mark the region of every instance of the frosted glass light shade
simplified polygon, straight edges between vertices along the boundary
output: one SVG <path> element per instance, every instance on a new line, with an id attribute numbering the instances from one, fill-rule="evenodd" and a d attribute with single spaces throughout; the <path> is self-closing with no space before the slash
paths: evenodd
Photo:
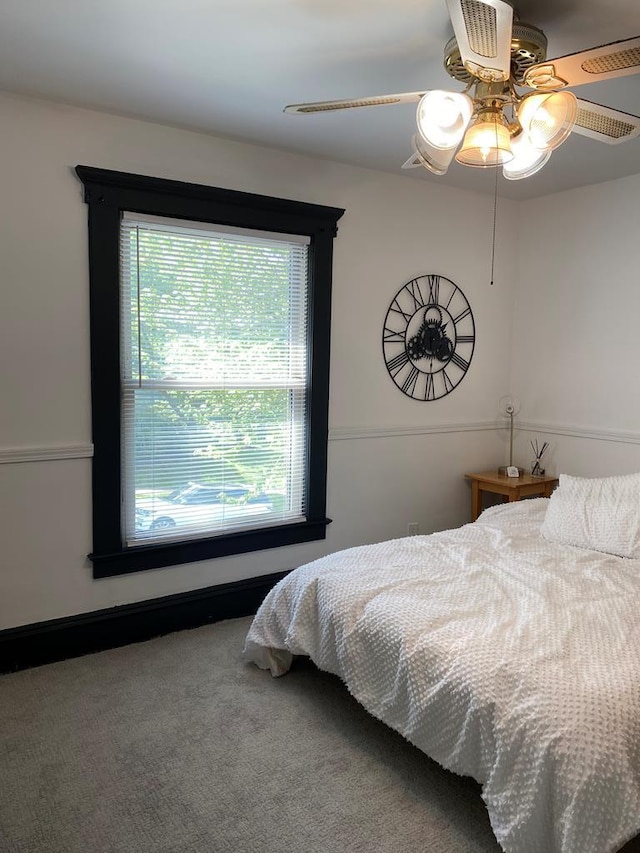
<path id="1" fill-rule="evenodd" d="M 403 166 L 403 168 L 409 168 L 421 165 L 434 174 L 439 175 L 443 175 L 446 173 L 455 153 L 455 146 L 449 149 L 439 149 L 431 146 L 423 140 L 419 134 L 414 134 L 411 141 L 414 154 Z"/>
<path id="2" fill-rule="evenodd" d="M 503 176 L 510 180 L 519 180 L 533 175 L 543 167 L 551 156 L 551 150 L 542 151 L 534 147 L 522 131 L 518 136 L 511 138 L 511 147 L 514 155 L 513 159 L 503 166 Z"/>
<path id="3" fill-rule="evenodd" d="M 481 111 L 475 121 L 468 129 L 462 146 L 458 152 L 455 159 L 461 164 L 481 168 L 493 167 L 503 165 L 513 158 L 510 142 L 510 134 L 500 110 L 495 109 Z"/>
<path id="4" fill-rule="evenodd" d="M 552 93 L 536 93 L 526 96 L 519 105 L 517 111 L 518 120 L 524 132 L 534 147 L 540 150 L 554 150 L 568 138 L 575 123 L 577 115 L 577 100 L 574 94 L 568 91 Z"/>
<path id="5" fill-rule="evenodd" d="M 457 147 L 462 139 L 473 112 L 473 102 L 467 94 L 436 90 L 432 90 L 424 95 L 418 103 L 417 112 L 417 124 L 419 133 L 423 140 L 432 147 L 446 150 Z"/>

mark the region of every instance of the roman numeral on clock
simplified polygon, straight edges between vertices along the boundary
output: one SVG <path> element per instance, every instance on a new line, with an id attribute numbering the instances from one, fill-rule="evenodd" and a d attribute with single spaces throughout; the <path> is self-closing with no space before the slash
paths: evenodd
<path id="1" fill-rule="evenodd" d="M 448 394 L 454 387 L 454 385 L 447 373 L 445 368 L 441 373 L 444 385 L 445 390 L 445 394 Z"/>
<path id="2" fill-rule="evenodd" d="M 405 333 L 403 332 L 395 331 L 385 326 L 383 334 L 383 341 L 391 343 L 392 342 L 396 342 L 404 344 L 405 340 Z"/>
<path id="3" fill-rule="evenodd" d="M 435 399 L 435 395 L 434 380 L 433 374 L 430 373 L 426 375 L 426 382 L 425 395 L 424 399 L 427 401 Z"/>
<path id="4" fill-rule="evenodd" d="M 394 376 L 409 362 L 409 356 L 404 349 L 395 356 L 386 362 L 388 369 L 392 376 Z"/>
<path id="5" fill-rule="evenodd" d="M 429 304 L 439 304 L 440 277 L 437 275 L 429 275 L 427 276 L 429 288 Z"/>
<path id="6" fill-rule="evenodd" d="M 405 286 L 405 288 L 413 300 L 414 306 L 414 311 L 424 305 L 424 301 L 420 287 L 419 282 L 414 279 Z"/>
<path id="7" fill-rule="evenodd" d="M 409 374 L 405 380 L 402 386 L 402 391 L 410 396 L 413 396 L 415 390 L 416 384 L 420 371 L 413 365 Z"/>
<path id="8" fill-rule="evenodd" d="M 454 325 L 455 324 L 456 324 L 461 320 L 470 315 L 471 311 L 470 307 L 466 306 L 468 307 L 462 311 L 459 315 L 453 318 Z"/>
<path id="9" fill-rule="evenodd" d="M 396 297 L 390 307 L 389 311 L 399 314 L 403 317 L 406 322 L 409 322 L 412 316 L 411 314 L 405 312 L 400 306 Z"/>
<path id="10" fill-rule="evenodd" d="M 469 368 L 469 362 L 463 358 L 455 351 L 451 357 L 450 362 L 454 364 L 462 370 L 465 371 Z"/>

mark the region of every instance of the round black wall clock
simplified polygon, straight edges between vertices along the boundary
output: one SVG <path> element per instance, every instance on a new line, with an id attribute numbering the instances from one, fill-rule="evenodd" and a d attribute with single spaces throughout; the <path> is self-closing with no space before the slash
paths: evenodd
<path id="1" fill-rule="evenodd" d="M 475 327 L 471 308 L 463 292 L 450 280 L 438 275 L 424 275 L 411 280 L 400 289 L 390 304 L 385 320 L 383 332 L 383 349 L 386 366 L 392 379 L 401 391 L 411 398 L 422 401 L 436 400 L 450 393 L 461 381 L 469 368 L 475 344 Z"/>

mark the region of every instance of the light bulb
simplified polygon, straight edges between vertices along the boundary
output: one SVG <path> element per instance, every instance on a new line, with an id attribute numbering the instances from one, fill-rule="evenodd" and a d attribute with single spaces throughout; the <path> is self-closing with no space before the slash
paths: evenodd
<path id="1" fill-rule="evenodd" d="M 479 149 L 483 163 L 486 165 L 495 142 L 495 131 L 492 125 L 486 125 L 488 126 L 479 127 L 474 139 L 475 147 Z"/>
<path id="2" fill-rule="evenodd" d="M 511 139 L 511 147 L 514 155 L 513 159 L 503 166 L 503 176 L 510 180 L 517 180 L 531 176 L 541 169 L 549 159 L 552 152 L 548 150 L 541 150 L 534 147 L 527 136 L 523 132 L 519 132 L 516 136 Z"/>
<path id="3" fill-rule="evenodd" d="M 440 124 L 444 127 L 451 128 L 459 117 L 460 113 L 458 106 L 454 104 L 452 100 L 447 98 L 448 99 L 443 99 L 439 107 L 439 118 Z"/>
<path id="4" fill-rule="evenodd" d="M 418 130 L 422 138 L 427 144 L 436 148 L 448 150 L 457 147 L 461 140 L 472 115 L 473 103 L 468 95 L 461 93 L 448 92 L 440 90 L 433 90 L 426 93 L 420 100 L 417 110 L 417 122 Z"/>
<path id="5" fill-rule="evenodd" d="M 526 96 L 519 105 L 517 109 L 518 120 L 531 145 L 540 150 L 554 150 L 567 139 L 575 123 L 577 112 L 577 100 L 573 92 L 563 91 L 548 94 L 542 93 L 534 93 Z"/>
<path id="6" fill-rule="evenodd" d="M 487 107 L 480 110 L 475 121 L 469 128 L 465 136 L 462 146 L 456 155 L 456 160 L 462 164 L 475 167 L 484 168 L 503 165 L 514 157 L 510 146 L 510 135 L 503 115 L 499 107 Z"/>

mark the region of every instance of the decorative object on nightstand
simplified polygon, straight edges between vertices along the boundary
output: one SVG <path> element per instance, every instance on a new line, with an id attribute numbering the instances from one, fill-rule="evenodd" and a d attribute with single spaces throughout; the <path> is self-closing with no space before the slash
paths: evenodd
<path id="1" fill-rule="evenodd" d="M 475 345 L 475 327 L 471 308 L 463 292 L 451 280 L 436 274 L 417 276 L 404 285 L 393 298 L 386 315 L 383 330 L 383 351 L 386 367 L 394 383 L 407 396 L 419 401 L 434 401 L 450 393 L 463 379 L 470 365 Z"/>
<path id="2" fill-rule="evenodd" d="M 558 481 L 556 477 L 536 476 L 524 472 L 517 478 L 510 477 L 493 471 L 488 472 L 465 474 L 466 478 L 470 480 L 472 485 L 472 521 L 476 521 L 482 510 L 482 499 L 485 492 L 501 495 L 510 502 L 533 496 L 550 497 L 552 492 Z"/>
<path id="3" fill-rule="evenodd" d="M 499 409 L 502 415 L 509 419 L 509 462 L 507 466 L 500 466 L 497 472 L 501 475 L 516 478 L 524 473 L 524 469 L 519 468 L 513 464 L 514 419 L 520 411 L 520 402 L 517 397 L 506 395 L 501 398 L 499 402 Z"/>
<path id="4" fill-rule="evenodd" d="M 548 442 L 545 442 L 540 446 L 537 439 L 530 442 L 535 458 L 532 462 L 531 467 L 531 474 L 534 476 L 544 476 L 545 472 L 545 469 L 541 467 L 541 460 L 548 447 Z"/>

